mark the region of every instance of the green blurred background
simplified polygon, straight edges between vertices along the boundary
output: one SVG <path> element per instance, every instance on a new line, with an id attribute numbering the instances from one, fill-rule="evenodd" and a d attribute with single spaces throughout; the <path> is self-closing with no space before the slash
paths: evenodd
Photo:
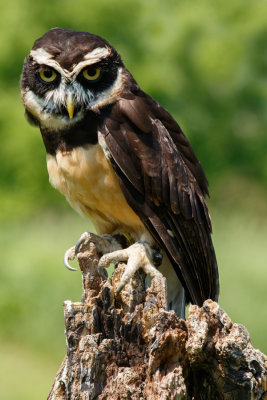
<path id="1" fill-rule="evenodd" d="M 156 99 L 174 115 L 186 133 L 201 161 L 209 179 L 211 197 L 209 204 L 213 222 L 215 244 L 221 276 L 221 295 L 219 303 L 235 322 L 244 324 L 250 332 L 253 345 L 267 353 L 266 325 L 267 315 L 266 299 L 267 225 L 267 140 L 266 130 L 267 116 L 267 1 L 243 0 L 216 2 L 211 0 L 191 2 L 184 0 L 91 0 L 47 0 L 43 2 L 31 0 L 14 0 L 1 4 L 0 29 L 0 91 L 0 161 L 1 225 L 0 229 L 1 257 L 0 280 L 0 375 L 1 399 L 45 399 L 65 352 L 64 325 L 62 303 L 67 299 L 79 302 L 81 294 L 80 274 L 68 272 L 62 265 L 62 257 L 66 249 L 74 244 L 83 230 L 90 230 L 90 224 L 72 211 L 62 196 L 49 186 L 45 160 L 45 152 L 39 131 L 26 123 L 19 93 L 19 79 L 23 61 L 35 40 L 53 26 L 89 31 L 103 36 L 116 47 L 141 87 Z"/>

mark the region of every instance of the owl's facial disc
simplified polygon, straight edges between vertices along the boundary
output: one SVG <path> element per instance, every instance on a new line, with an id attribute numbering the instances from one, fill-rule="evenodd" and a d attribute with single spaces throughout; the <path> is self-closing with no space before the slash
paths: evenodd
<path id="1" fill-rule="evenodd" d="M 28 58 L 25 63 L 22 81 L 22 97 L 28 114 L 32 115 L 34 119 L 38 121 L 39 125 L 51 129 L 58 130 L 69 127 L 83 119 L 89 110 L 94 110 L 116 101 L 122 88 L 124 83 L 123 74 L 123 68 L 114 63 L 110 54 L 111 50 L 106 47 L 101 48 L 96 48 L 84 55 L 81 61 L 66 68 L 60 62 L 55 59 L 55 56 L 42 48 L 36 50 L 32 50 Z M 25 75 L 28 79 L 23 79 Z"/>

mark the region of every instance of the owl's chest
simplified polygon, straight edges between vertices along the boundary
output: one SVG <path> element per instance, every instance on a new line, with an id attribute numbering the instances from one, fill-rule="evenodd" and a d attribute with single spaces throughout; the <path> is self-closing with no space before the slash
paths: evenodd
<path id="1" fill-rule="evenodd" d="M 112 231 L 124 221 L 128 221 L 130 225 L 140 225 L 140 220 L 128 205 L 122 192 L 117 177 L 112 168 L 110 163 L 106 158 L 100 145 L 97 144 L 77 147 L 68 152 L 57 151 L 56 155 L 47 155 L 47 165 L 50 183 L 65 196 L 73 208 L 81 214 L 90 218 L 99 232 L 103 231 Z"/>

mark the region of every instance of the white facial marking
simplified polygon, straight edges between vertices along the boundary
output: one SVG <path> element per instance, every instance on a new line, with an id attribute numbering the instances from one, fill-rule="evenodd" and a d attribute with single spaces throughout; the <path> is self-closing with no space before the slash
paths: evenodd
<path id="1" fill-rule="evenodd" d="M 74 73 L 75 71 L 75 75 L 78 75 L 81 70 L 87 66 L 93 65 L 94 64 L 108 57 L 111 53 L 111 49 L 106 47 L 99 47 L 92 50 L 94 51 L 89 52 L 83 57 L 85 61 L 81 61 L 73 70 Z"/>
<path id="2" fill-rule="evenodd" d="M 62 68 L 57 61 L 53 60 L 53 56 L 42 48 L 40 48 L 36 50 L 31 50 L 30 55 L 38 64 L 48 66 L 54 69 L 62 75 L 68 78 L 68 77 L 70 73 L 68 70 Z"/>
<path id="3" fill-rule="evenodd" d="M 45 99 L 46 103 L 52 102 L 51 101 L 52 99 L 55 104 L 59 104 L 63 105 L 65 104 L 66 90 L 66 80 L 63 76 L 61 79 L 60 85 L 56 88 L 54 88 L 46 93 L 45 95 Z"/>
<path id="4" fill-rule="evenodd" d="M 116 100 L 117 100 L 124 85 L 124 76 L 122 68 L 120 67 L 118 71 L 117 77 L 112 86 L 107 89 L 104 91 L 96 95 L 95 99 L 90 103 L 90 107 L 93 111 L 94 110 L 98 108 L 112 103 Z"/>
<path id="5" fill-rule="evenodd" d="M 104 106 L 112 103 L 118 99 L 123 88 L 125 79 L 123 69 L 119 68 L 115 82 L 108 88 L 102 92 L 98 93 L 92 92 L 89 88 L 85 88 L 76 78 L 83 68 L 107 57 L 112 50 L 107 47 L 99 47 L 90 52 L 85 55 L 85 61 L 81 62 L 70 71 L 62 68 L 57 61 L 53 60 L 53 56 L 43 49 L 32 50 L 30 54 L 37 63 L 49 66 L 57 71 L 60 76 L 60 81 L 59 85 L 46 92 L 43 98 L 35 94 L 30 88 L 26 88 L 23 98 L 24 103 L 33 116 L 39 120 L 42 126 L 50 129 L 59 130 L 64 129 L 73 125 L 84 117 L 85 110 L 91 109 L 96 110 Z M 71 120 L 68 115 L 62 114 L 62 110 L 66 107 L 66 100 L 69 92 L 71 92 L 74 102 L 79 105 L 80 111 L 76 113 Z"/>
<path id="6" fill-rule="evenodd" d="M 90 52 L 87 53 L 84 57 L 85 60 L 89 60 L 93 62 L 91 63 L 95 63 L 107 57 L 111 54 L 111 49 L 107 47 L 100 47 L 96 48 Z"/>
<path id="7" fill-rule="evenodd" d="M 62 76 L 61 81 L 59 86 L 47 92 L 45 96 L 45 101 L 48 103 L 54 102 L 55 105 L 59 107 L 66 106 L 66 100 L 69 92 L 71 92 L 75 103 L 82 105 L 85 107 L 89 106 L 94 97 L 93 93 L 89 89 L 85 89 L 78 81 L 74 80 L 70 82 L 63 77 Z"/>
<path id="8" fill-rule="evenodd" d="M 59 63 L 55 60 L 54 60 L 52 55 L 46 51 L 44 49 L 40 48 L 36 50 L 31 50 L 30 55 L 38 64 L 43 64 L 53 68 L 68 80 L 78 75 L 82 69 L 86 67 L 96 63 L 108 57 L 111 53 L 111 49 L 104 47 L 99 47 L 87 53 L 84 57 L 84 61 L 79 62 L 71 71 L 65 69 L 61 67 Z"/>
<path id="9" fill-rule="evenodd" d="M 25 93 L 23 97 L 24 104 L 26 105 L 27 109 L 31 112 L 34 117 L 38 119 L 43 127 L 50 128 L 54 130 L 60 130 L 75 124 L 84 117 L 82 112 L 77 113 L 71 120 L 68 116 L 55 114 L 51 113 L 54 108 L 54 105 L 52 100 L 48 102 L 41 98 L 36 95 L 35 93 L 28 89 Z"/>

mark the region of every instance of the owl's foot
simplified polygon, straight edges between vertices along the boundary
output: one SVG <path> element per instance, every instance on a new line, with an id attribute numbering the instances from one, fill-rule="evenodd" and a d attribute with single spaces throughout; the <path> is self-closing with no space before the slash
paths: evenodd
<path id="1" fill-rule="evenodd" d="M 105 235 L 99 236 L 88 232 L 84 232 L 80 237 L 75 246 L 71 247 L 65 252 L 64 259 L 64 264 L 66 268 L 72 271 L 76 271 L 77 269 L 70 266 L 69 261 L 74 260 L 80 250 L 81 247 L 89 245 L 89 243 L 94 243 L 96 247 L 97 252 L 101 254 L 109 253 L 118 250 L 122 249 L 121 245 L 115 238 L 110 235 Z"/>
<path id="2" fill-rule="evenodd" d="M 157 269 L 154 265 L 160 265 L 162 259 L 162 255 L 158 252 L 153 249 L 147 242 L 138 242 L 125 249 L 118 250 L 111 253 L 105 254 L 100 258 L 98 268 L 100 275 L 104 276 L 104 272 L 107 267 L 112 263 L 127 262 L 126 267 L 117 290 L 118 294 L 130 280 L 138 269 L 142 268 L 146 274 L 151 276 L 153 278 L 157 277 L 161 279 L 162 275 Z"/>
<path id="3" fill-rule="evenodd" d="M 82 246 L 86 246 L 90 243 L 94 243 L 99 254 L 103 254 L 99 261 L 98 268 L 99 274 L 105 279 L 108 277 L 105 268 L 108 268 L 111 263 L 117 264 L 120 262 L 127 262 L 126 267 L 117 290 L 117 292 L 120 292 L 133 276 L 138 269 L 142 268 L 146 274 L 151 276 L 153 278 L 158 277 L 159 279 L 162 275 L 155 266 L 160 266 L 162 259 L 162 255 L 154 249 L 146 242 L 138 242 L 128 247 L 123 249 L 121 244 L 117 241 L 115 237 L 108 235 L 99 236 L 88 232 L 84 232 L 75 245 L 66 251 L 64 257 L 64 263 L 65 267 L 72 271 L 76 271 L 77 269 L 70 266 L 69 261 L 75 259 Z"/>

